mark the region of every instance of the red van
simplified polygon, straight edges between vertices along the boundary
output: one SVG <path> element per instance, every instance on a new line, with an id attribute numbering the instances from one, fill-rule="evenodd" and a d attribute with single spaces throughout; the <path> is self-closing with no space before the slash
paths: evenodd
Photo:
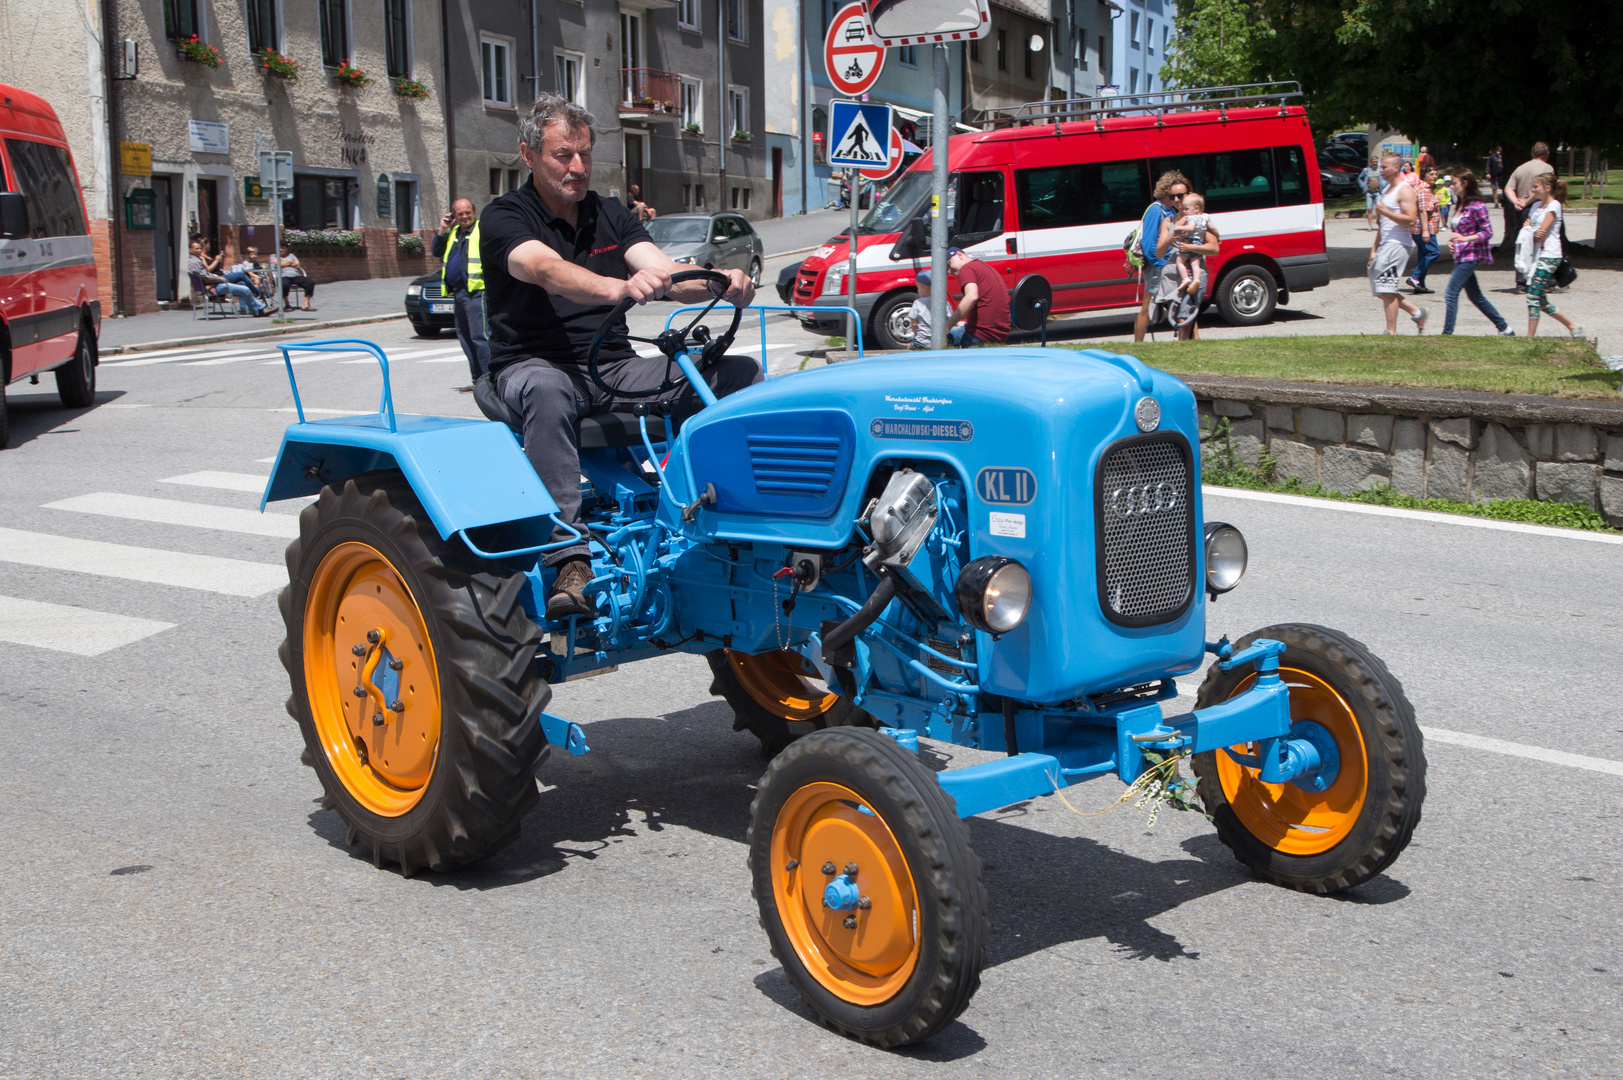
<path id="1" fill-rule="evenodd" d="M 1317 158 L 1299 89 L 1293 83 L 1082 101 L 1038 102 L 1012 111 L 997 130 L 952 136 L 948 144 L 951 184 L 947 208 L 951 242 L 1003 273 L 1011 293 L 1027 275 L 1040 275 L 1052 289 L 1054 313 L 1137 305 L 1142 295 L 1140 277 L 1125 264 L 1123 244 L 1151 202 L 1154 180 L 1167 169 L 1179 169 L 1203 196 L 1221 238 L 1220 255 L 1208 261 L 1208 296 L 1232 325 L 1253 325 L 1269 321 L 1278 302 L 1330 282 Z M 856 306 L 864 320 L 864 341 L 872 349 L 906 348 L 912 338 L 906 311 L 916 295 L 914 277 L 929 259 L 925 224 L 931 185 L 931 153 L 924 154 L 859 223 Z M 846 306 L 847 238 L 833 238 L 804 261 L 795 284 L 795 304 Z M 806 328 L 822 333 L 844 333 L 841 317 L 812 315 L 801 319 Z"/>
<path id="2" fill-rule="evenodd" d="M 65 406 L 80 408 L 93 404 L 101 312 L 96 271 L 85 205 L 63 129 L 51 105 L 31 93 L 0 83 L 0 449 L 6 446 L 9 436 L 4 387 L 27 377 L 35 382 L 44 371 L 54 371 L 59 396 Z"/>

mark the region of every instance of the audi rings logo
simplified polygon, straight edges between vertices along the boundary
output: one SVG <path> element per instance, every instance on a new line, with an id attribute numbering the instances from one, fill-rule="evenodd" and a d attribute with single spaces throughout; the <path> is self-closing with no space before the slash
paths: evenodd
<path id="1" fill-rule="evenodd" d="M 1180 505 L 1181 495 L 1176 484 L 1167 481 L 1116 488 L 1110 494 L 1106 505 L 1112 513 L 1124 519 L 1147 516 L 1173 510 Z"/>

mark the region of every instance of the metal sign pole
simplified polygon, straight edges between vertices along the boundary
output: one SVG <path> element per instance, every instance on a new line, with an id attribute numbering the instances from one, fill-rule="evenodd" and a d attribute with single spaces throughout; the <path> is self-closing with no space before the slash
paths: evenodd
<path id="1" fill-rule="evenodd" d="M 931 263 L 932 285 L 930 302 L 931 344 L 933 348 L 944 348 L 946 340 L 948 300 L 947 269 L 948 223 L 945 217 L 949 182 L 948 151 L 950 132 L 948 114 L 948 45 L 936 44 L 933 49 L 933 112 L 931 130 L 932 176 L 931 239 Z"/>
<path id="2" fill-rule="evenodd" d="M 856 168 L 847 165 L 846 172 L 849 178 L 850 224 L 848 250 L 847 282 L 848 304 L 854 311 L 856 307 L 857 287 L 857 239 L 859 223 L 859 213 L 861 174 Z M 850 329 L 846 345 L 847 349 L 856 348 L 856 338 L 855 315 L 848 315 L 847 319 Z"/>

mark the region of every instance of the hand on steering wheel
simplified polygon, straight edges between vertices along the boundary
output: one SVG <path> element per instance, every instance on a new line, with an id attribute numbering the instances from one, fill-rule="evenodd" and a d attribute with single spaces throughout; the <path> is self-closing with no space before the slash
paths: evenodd
<path id="1" fill-rule="evenodd" d="M 607 394 L 624 398 L 652 397 L 668 392 L 686 378 L 673 360 L 679 351 L 692 352 L 695 345 L 701 349 L 700 367 L 724 353 L 731 345 L 741 320 L 743 308 L 735 305 L 732 323 L 720 337 L 711 338 L 707 328 L 698 325 L 734 286 L 728 275 L 712 270 L 696 269 L 677 272 L 669 278 L 671 287 L 688 280 L 703 279 L 710 283 L 713 297 L 684 328 L 667 330 L 654 339 L 625 334 L 626 339 L 656 345 L 667 357 L 666 374 L 661 384 L 656 388 L 635 390 L 608 386 L 600 376 L 597 361 L 601 348 L 613 329 L 621 323 L 626 312 L 640 301 L 633 296 L 622 299 L 608 315 L 591 343 L 587 360 L 588 372 L 595 384 Z M 719 284 L 723 291 L 714 288 Z"/>

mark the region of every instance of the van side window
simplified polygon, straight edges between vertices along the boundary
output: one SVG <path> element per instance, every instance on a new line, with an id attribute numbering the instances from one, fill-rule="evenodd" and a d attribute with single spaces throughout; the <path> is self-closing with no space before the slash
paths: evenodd
<path id="1" fill-rule="evenodd" d="M 1145 161 L 1106 162 L 1017 170 L 1015 181 L 1022 229 L 1047 229 L 1132 220 L 1138 217 L 1150 200 L 1150 185 Z"/>
<path id="2" fill-rule="evenodd" d="M 84 235 L 88 232 L 69 153 L 66 149 L 30 140 L 8 139 L 7 144 L 18 190 L 23 194 L 28 208 L 32 238 Z"/>
<path id="3" fill-rule="evenodd" d="M 1311 192 L 1308 184 L 1303 152 L 1300 146 L 1274 147 L 1274 157 L 1280 206 L 1305 204 L 1311 201 Z"/>
<path id="4" fill-rule="evenodd" d="M 1278 205 L 1274 184 L 1273 154 L 1270 148 L 1262 148 L 1156 159 L 1152 163 L 1152 172 L 1158 176 L 1167 169 L 1178 169 L 1189 179 L 1193 190 L 1204 195 L 1207 214 L 1270 208 Z"/>
<path id="5" fill-rule="evenodd" d="M 959 173 L 953 178 L 956 184 L 954 218 L 952 238 L 967 243 L 981 242 L 970 237 L 991 238 L 1003 231 L 1004 180 L 1001 171 Z"/>

